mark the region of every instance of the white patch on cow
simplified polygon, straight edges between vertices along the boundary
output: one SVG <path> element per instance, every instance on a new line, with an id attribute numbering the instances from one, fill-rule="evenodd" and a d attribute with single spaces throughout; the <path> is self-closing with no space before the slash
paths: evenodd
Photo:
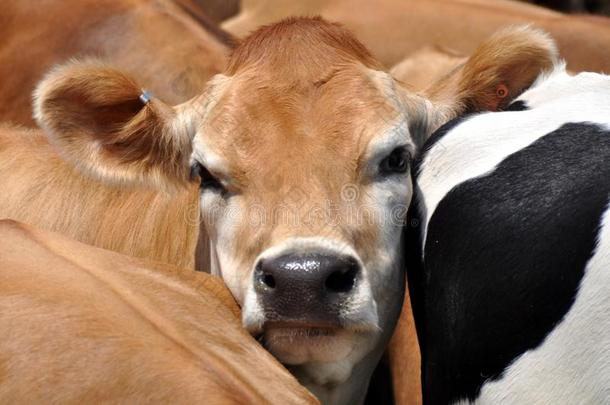
<path id="1" fill-rule="evenodd" d="M 410 135 L 405 116 L 401 116 L 401 119 L 391 125 L 384 135 L 376 138 L 369 145 L 364 156 L 367 163 L 366 173 L 373 180 L 363 188 L 364 197 L 362 203 L 365 209 L 371 210 L 378 221 L 377 225 L 379 232 L 377 251 L 377 256 L 374 263 L 367 264 L 367 267 L 374 268 L 374 273 L 383 277 L 387 277 L 387 273 L 394 270 L 390 268 L 396 261 L 396 256 L 400 251 L 399 244 L 401 231 L 412 196 L 412 184 L 409 172 L 402 174 L 392 174 L 383 178 L 379 178 L 379 168 L 382 161 L 390 155 L 393 150 L 400 147 L 405 147 L 412 157 L 415 153 L 416 146 Z"/>
<path id="2" fill-rule="evenodd" d="M 371 182 L 364 190 L 364 196 L 362 204 L 378 222 L 376 226 L 378 231 L 374 256 L 365 264 L 367 268 L 373 295 L 379 309 L 380 324 L 384 326 L 386 317 L 391 318 L 396 305 L 396 301 L 402 287 L 397 281 L 396 273 L 401 271 L 400 266 L 402 250 L 401 245 L 401 236 L 412 194 L 412 185 L 410 177 L 408 173 L 404 175 L 393 175 L 382 181 Z"/>
<path id="3" fill-rule="evenodd" d="M 524 100 L 530 108 L 535 108 L 541 105 L 557 100 L 568 98 L 576 95 L 581 98 L 588 97 L 588 94 L 598 97 L 601 92 L 608 92 L 610 89 L 610 83 L 608 76 L 589 72 L 583 72 L 573 76 L 565 71 L 565 64 L 558 66 L 558 67 L 549 73 L 542 74 L 529 89 L 516 99 L 519 100 Z"/>
<path id="4" fill-rule="evenodd" d="M 265 321 L 265 315 L 254 288 L 253 282 L 250 282 L 247 288 L 242 312 L 242 323 L 248 332 L 255 335 L 261 332 Z"/>
<path id="5" fill-rule="evenodd" d="M 347 358 L 343 360 L 330 363 L 311 363 L 304 367 L 307 371 L 307 375 L 316 378 L 311 382 L 317 385 L 323 386 L 331 383 L 344 382 L 351 376 L 353 365 Z"/>
<path id="6" fill-rule="evenodd" d="M 242 216 L 238 198 L 225 198 L 215 191 L 206 190 L 201 193 L 200 200 L 202 219 L 210 238 L 211 266 L 210 272 L 215 275 L 221 276 L 237 301 L 241 304 L 245 298 L 246 292 L 242 287 L 241 264 L 234 259 L 233 248 L 233 236 Z M 186 103 L 184 109 L 179 109 L 179 123 L 186 125 L 193 121 L 200 130 L 193 136 L 190 163 L 199 162 L 227 189 L 231 184 L 230 167 L 228 162 L 213 150 L 206 142 L 207 138 L 205 132 L 209 127 L 205 124 L 210 112 L 216 105 L 230 82 L 230 77 L 219 74 L 210 79 L 208 88 L 204 94 Z M 190 110 L 186 104 L 192 105 Z"/>
<path id="7" fill-rule="evenodd" d="M 482 388 L 481 393 L 476 402 L 486 404 L 512 403 L 519 404 L 598 404 L 607 403 L 610 396 L 610 320 L 608 316 L 610 309 L 610 206 L 606 211 L 601 222 L 594 254 L 587 264 L 574 303 L 568 312 L 540 346 L 523 354 L 508 367 L 500 380 L 486 383 Z"/>
<path id="8" fill-rule="evenodd" d="M 370 279 L 372 270 L 362 263 L 362 271 L 360 280 L 344 306 L 340 316 L 346 328 L 338 331 L 333 337 L 316 343 L 314 338 L 311 345 L 294 346 L 289 352 L 276 353 L 271 349 L 285 364 L 293 364 L 290 368 L 301 383 L 323 397 L 330 395 L 327 391 L 332 392 L 337 390 L 323 387 L 334 387 L 338 384 L 342 384 L 352 378 L 352 371 L 378 344 L 381 334 L 377 303 L 373 293 Z M 264 251 L 255 261 L 266 260 L 280 255 L 301 253 L 314 251 L 334 255 L 349 255 L 360 261 L 359 256 L 350 245 L 339 241 L 321 237 L 292 237 Z M 253 334 L 261 333 L 264 320 L 264 313 L 254 290 L 251 276 L 242 311 L 243 325 Z"/>
<path id="9" fill-rule="evenodd" d="M 545 135 L 570 122 L 592 122 L 610 128 L 610 77 L 591 73 L 569 76 L 560 68 L 520 97 L 529 107 L 533 102 L 534 109 L 515 112 L 511 111 L 479 114 L 459 124 L 434 145 L 426 155 L 422 163 L 417 182 L 426 191 L 420 208 L 425 219 L 424 228 L 424 241 L 427 234 L 427 225 L 438 204 L 453 188 L 470 179 L 490 173 L 508 156 L 528 146 Z M 554 93 L 556 98 L 549 98 L 545 94 L 552 89 L 555 82 L 560 90 Z M 588 108 L 581 108 L 585 102 Z"/>
<path id="10" fill-rule="evenodd" d="M 312 362 L 297 366 L 289 367 L 292 374 L 324 404 L 352 404 L 363 400 L 370 378 L 371 373 L 377 363 L 378 358 L 377 353 L 371 353 L 371 344 L 377 344 L 377 339 L 368 338 L 364 336 L 355 336 L 351 344 L 353 348 L 357 350 L 358 354 L 352 352 L 349 356 L 337 361 L 327 362 Z"/>
<path id="11" fill-rule="evenodd" d="M 244 285 L 243 266 L 234 256 L 234 239 L 235 231 L 242 220 L 243 208 L 238 198 L 223 198 L 218 192 L 207 191 L 200 194 L 200 203 L 203 220 L 210 239 L 211 253 L 213 260 L 212 274 L 221 276 L 238 303 L 243 306 L 246 292 Z"/>

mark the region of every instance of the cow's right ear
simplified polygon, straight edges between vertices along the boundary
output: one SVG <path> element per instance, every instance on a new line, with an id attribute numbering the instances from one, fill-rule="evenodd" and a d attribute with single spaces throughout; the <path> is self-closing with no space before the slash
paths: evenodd
<path id="1" fill-rule="evenodd" d="M 541 73 L 552 70 L 558 63 L 558 53 L 556 45 L 552 38 L 544 31 L 527 26 L 517 26 L 498 31 L 479 46 L 466 62 L 454 69 L 423 92 L 424 97 L 434 105 L 435 111 L 431 120 L 434 124 L 431 129 L 433 130 L 452 118 L 469 112 L 501 110 L 530 86 Z"/>
<path id="2" fill-rule="evenodd" d="M 171 190 L 187 183 L 189 176 L 189 160 L 191 152 L 191 126 L 181 121 L 180 107 L 174 108 L 148 95 L 128 76 L 103 64 L 95 62 L 72 62 L 54 69 L 40 83 L 34 93 L 34 116 L 60 154 L 83 172 L 105 181 L 146 185 Z"/>

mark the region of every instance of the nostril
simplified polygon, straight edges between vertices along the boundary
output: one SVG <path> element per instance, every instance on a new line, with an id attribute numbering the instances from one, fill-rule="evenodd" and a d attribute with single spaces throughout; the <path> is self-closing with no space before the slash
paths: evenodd
<path id="1" fill-rule="evenodd" d="M 255 277 L 258 282 L 260 286 L 263 286 L 267 288 L 274 289 L 276 286 L 276 279 L 272 274 L 272 270 L 269 269 L 267 264 L 263 264 L 262 260 L 257 263 L 255 270 Z"/>
<path id="2" fill-rule="evenodd" d="M 339 270 L 334 272 L 327 278 L 325 282 L 325 286 L 329 291 L 338 293 L 342 293 L 349 292 L 354 286 L 358 270 L 358 266 L 355 264 L 346 269 Z"/>
<path id="3" fill-rule="evenodd" d="M 264 274 L 262 280 L 264 284 L 270 288 L 275 288 L 276 284 L 275 279 L 271 274 Z"/>

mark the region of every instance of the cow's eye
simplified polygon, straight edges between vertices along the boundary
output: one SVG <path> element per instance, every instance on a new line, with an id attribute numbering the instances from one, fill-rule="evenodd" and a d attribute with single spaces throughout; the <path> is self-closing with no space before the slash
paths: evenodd
<path id="1" fill-rule="evenodd" d="M 199 162 L 195 162 L 191 167 L 191 178 L 194 179 L 199 176 L 200 180 L 200 187 L 201 191 L 211 191 L 223 193 L 225 192 L 225 189 L 221 182 L 215 177 Z"/>
<path id="2" fill-rule="evenodd" d="M 381 162 L 380 167 L 380 171 L 382 175 L 388 175 L 398 173 L 404 173 L 408 170 L 410 162 L 410 154 L 406 147 L 397 147 L 385 158 Z"/>

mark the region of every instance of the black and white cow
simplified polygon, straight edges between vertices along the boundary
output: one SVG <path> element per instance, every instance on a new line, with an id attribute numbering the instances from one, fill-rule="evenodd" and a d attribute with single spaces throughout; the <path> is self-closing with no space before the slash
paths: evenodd
<path id="1" fill-rule="evenodd" d="M 412 207 L 407 250 L 412 252 L 408 270 L 412 300 L 422 353 L 422 373 L 425 404 L 440 404 L 472 401 L 485 404 L 599 404 L 610 402 L 610 76 L 588 73 L 570 76 L 559 66 L 552 73 L 542 77 L 503 112 L 472 115 L 445 125 L 430 140 L 415 167 L 416 201 Z"/>

